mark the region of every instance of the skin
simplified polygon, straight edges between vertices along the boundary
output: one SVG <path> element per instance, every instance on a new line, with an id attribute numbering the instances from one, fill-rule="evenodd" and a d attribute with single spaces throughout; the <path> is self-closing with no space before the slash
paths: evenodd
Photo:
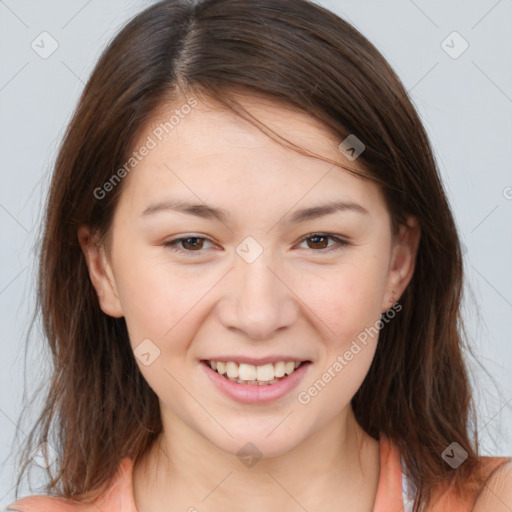
<path id="1" fill-rule="evenodd" d="M 133 349 L 148 338 L 160 349 L 160 355 L 147 367 L 137 360 L 141 372 L 159 398 L 164 432 L 134 471 L 134 497 L 139 512 L 185 510 L 224 511 L 228 502 L 245 511 L 338 511 L 340 502 L 350 511 L 372 511 L 379 475 L 378 443 L 357 425 L 350 402 L 369 370 L 378 339 L 377 335 L 306 405 L 299 403 L 296 396 L 317 381 L 365 328 L 372 327 L 401 295 L 412 277 L 420 232 L 418 222 L 412 215 L 394 239 L 390 216 L 377 186 L 323 160 L 300 154 L 277 143 L 246 121 L 212 102 L 201 101 L 124 179 L 123 190 L 114 218 L 108 246 L 101 246 L 86 225 L 77 232 L 102 309 L 108 316 L 125 317 Z M 289 394 L 270 404 L 241 404 L 221 394 L 205 376 L 199 361 L 222 353 L 260 357 L 283 353 L 292 359 L 313 361 L 301 384 Z M 348 161 L 338 149 L 340 141 L 315 119 L 278 103 L 254 96 L 238 96 L 246 108 L 262 122 L 296 144 L 346 165 L 359 165 Z M 226 223 L 168 210 L 142 215 L 149 206 L 172 197 L 222 208 L 229 212 Z M 296 224 L 285 224 L 295 210 L 339 199 L 357 203 L 367 210 L 367 214 L 346 210 Z M 247 263 L 235 250 L 247 236 L 254 238 L 264 251 L 254 262 Z M 262 453 L 262 458 L 250 468 L 241 463 L 236 453 L 249 441 Z M 135 147 L 140 147 L 155 126 L 168 118 L 176 105 L 161 110 L 143 130 Z M 207 238 L 181 243 L 182 254 L 164 246 L 166 241 L 187 235 Z M 307 238 L 318 232 L 341 237 L 349 243 L 327 252 L 324 247 L 337 247 L 336 240 Z"/>

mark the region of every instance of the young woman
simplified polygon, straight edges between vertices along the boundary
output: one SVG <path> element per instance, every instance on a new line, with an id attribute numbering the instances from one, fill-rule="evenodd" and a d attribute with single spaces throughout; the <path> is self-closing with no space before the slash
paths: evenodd
<path id="1" fill-rule="evenodd" d="M 55 370 L 44 409 L 28 440 L 18 484 L 28 468 L 34 449 L 48 472 L 47 496 L 20 497 L 9 509 L 24 512 L 66 512 L 283 511 L 506 511 L 512 507 L 512 463 L 505 457 L 482 457 L 470 428 L 474 407 L 465 363 L 460 312 L 462 261 L 458 235 L 425 131 L 401 83 L 379 52 L 353 27 L 329 11 L 304 0 L 208 0 L 196 3 L 168 0 L 149 7 L 126 26 L 105 51 L 88 82 L 60 150 L 49 195 L 40 264 L 39 303 Z"/>

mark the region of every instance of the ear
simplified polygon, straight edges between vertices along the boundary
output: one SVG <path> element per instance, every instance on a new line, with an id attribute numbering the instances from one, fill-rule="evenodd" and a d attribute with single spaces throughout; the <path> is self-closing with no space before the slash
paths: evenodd
<path id="1" fill-rule="evenodd" d="M 386 288 L 382 304 L 383 312 L 387 311 L 400 297 L 406 288 L 412 278 L 414 272 L 417 252 L 421 235 L 421 230 L 417 218 L 408 214 L 405 225 L 401 225 L 394 241 Z"/>
<path id="2" fill-rule="evenodd" d="M 112 270 L 106 254 L 104 246 L 99 244 L 97 240 L 97 236 L 93 234 L 88 226 L 83 225 L 78 228 L 78 239 L 85 257 L 91 281 L 96 291 L 101 308 L 107 315 L 118 318 L 124 316 L 118 294 Z"/>

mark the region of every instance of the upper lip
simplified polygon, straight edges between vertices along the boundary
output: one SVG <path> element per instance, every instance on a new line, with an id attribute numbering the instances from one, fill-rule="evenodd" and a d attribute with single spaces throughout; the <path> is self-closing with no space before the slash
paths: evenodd
<path id="1" fill-rule="evenodd" d="M 237 364 L 243 363 L 252 365 L 256 366 L 260 366 L 271 363 L 275 363 L 280 361 L 289 362 L 287 361 L 300 362 L 306 362 L 310 361 L 299 357 L 282 355 L 273 355 L 261 358 L 255 358 L 242 355 L 238 356 L 234 355 L 221 355 L 219 356 L 213 356 L 203 360 L 206 361 L 220 361 L 225 362 L 229 361 L 239 363 Z"/>

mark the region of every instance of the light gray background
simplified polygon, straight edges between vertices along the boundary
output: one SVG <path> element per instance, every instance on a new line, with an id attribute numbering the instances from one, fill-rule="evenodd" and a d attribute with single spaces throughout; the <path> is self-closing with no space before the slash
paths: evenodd
<path id="1" fill-rule="evenodd" d="M 319 2 L 347 19 L 377 46 L 397 72 L 410 93 L 431 138 L 464 244 L 468 293 L 464 311 L 477 358 L 496 379 L 498 389 L 488 375 L 472 364 L 478 402 L 484 454 L 512 456 L 512 257 L 512 31 L 512 0 L 483 0 L 479 1 L 415 0 L 370 1 L 327 0 Z M 48 365 L 37 331 L 32 337 L 26 374 L 23 365 L 24 344 L 33 308 L 36 245 L 43 202 L 57 149 L 80 93 L 103 47 L 127 20 L 152 2 L 81 0 L 0 0 L 0 138 L 1 160 L 0 217 L 1 238 L 0 259 L 0 319 L 2 328 L 0 342 L 0 508 L 12 502 L 14 481 L 13 436 L 18 427 L 23 438 L 29 425 L 17 425 L 26 379 L 30 396 L 36 382 L 47 374 Z M 40 42 L 42 31 L 48 32 L 60 45 L 53 54 L 44 60 L 31 47 L 32 41 Z M 464 42 L 453 35 L 443 42 L 455 30 L 470 46 L 455 59 Z M 36 402 L 33 418 L 42 403 Z"/>

